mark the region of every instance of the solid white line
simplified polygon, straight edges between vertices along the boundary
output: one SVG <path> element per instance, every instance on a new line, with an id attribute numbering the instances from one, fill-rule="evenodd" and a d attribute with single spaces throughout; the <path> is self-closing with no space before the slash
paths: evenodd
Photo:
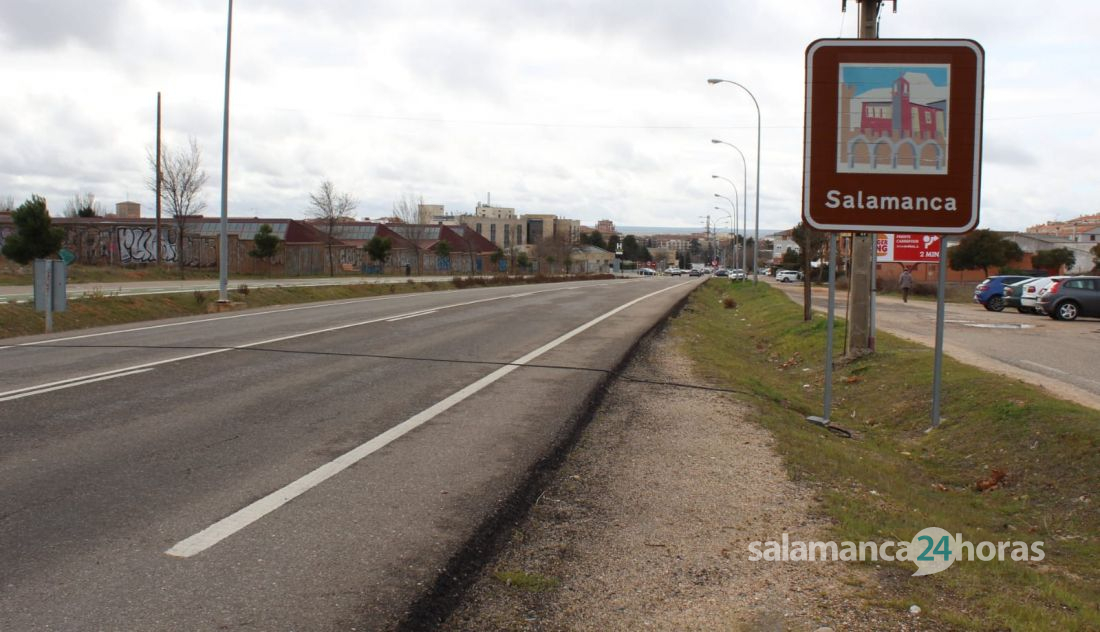
<path id="1" fill-rule="evenodd" d="M 278 490 L 252 503 L 178 543 L 166 551 L 167 555 L 184 558 L 200 553 L 229 537 L 371 454 L 425 423 L 531 361 L 608 318 L 642 301 L 677 287 L 677 284 L 640 297 L 610 311 L 578 327 L 472 383 L 417 414 Z"/>
<path id="2" fill-rule="evenodd" d="M 120 373 L 116 373 L 91 379 L 86 379 L 48 388 L 41 388 L 40 389 L 13 395 L 0 397 L 0 402 L 4 402 L 40 394 L 84 385 L 88 384 L 151 371 L 151 367 L 142 369 Z"/>
<path id="3" fill-rule="evenodd" d="M 420 316 L 428 315 L 432 314 L 437 313 L 438 310 L 431 310 L 415 313 L 410 314 L 393 318 L 387 319 L 386 322 L 394 322 L 402 320 L 414 318 Z"/>

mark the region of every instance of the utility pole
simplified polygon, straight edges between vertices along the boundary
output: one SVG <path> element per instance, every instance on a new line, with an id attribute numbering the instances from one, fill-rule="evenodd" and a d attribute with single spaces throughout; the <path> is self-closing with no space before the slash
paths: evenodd
<path id="1" fill-rule="evenodd" d="M 875 273 L 873 261 L 875 250 L 875 235 L 871 233 L 855 233 L 852 238 L 849 277 L 850 297 L 849 295 L 848 345 L 846 351 L 847 357 L 858 357 L 874 351 L 874 336 L 872 315 L 874 298 L 871 290 Z M 859 5 L 859 39 L 878 39 L 879 10 L 883 0 L 856 0 Z M 842 11 L 846 9 L 846 2 L 842 2 Z M 896 0 L 892 1 L 896 13 Z"/>
<path id="2" fill-rule="evenodd" d="M 156 171 L 155 178 L 156 199 L 155 206 L 156 211 L 154 247 L 156 265 L 159 267 L 161 263 L 161 227 L 162 205 L 162 168 L 161 161 L 162 157 L 161 140 L 161 94 L 158 90 L 157 97 L 156 130 L 156 156 L 155 167 Z"/>

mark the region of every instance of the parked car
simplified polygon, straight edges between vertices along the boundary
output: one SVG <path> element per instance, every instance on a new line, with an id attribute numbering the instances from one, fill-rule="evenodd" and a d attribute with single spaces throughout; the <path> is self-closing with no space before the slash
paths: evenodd
<path id="1" fill-rule="evenodd" d="M 647 268 L 639 268 L 636 273 L 640 276 L 654 276 L 657 274 L 653 269 Z"/>
<path id="2" fill-rule="evenodd" d="M 1018 311 L 1022 313 L 1041 313 L 1037 305 L 1038 298 L 1047 291 L 1054 281 L 1069 278 L 1069 276 L 1063 275 L 1062 276 L 1044 277 L 1038 277 L 1032 279 L 1021 286 Z M 1014 289 L 1013 293 L 1015 296 L 1016 292 Z"/>
<path id="3" fill-rule="evenodd" d="M 730 272 L 730 276 L 731 280 L 746 280 L 746 275 L 745 270 L 737 268 Z"/>
<path id="4" fill-rule="evenodd" d="M 704 275 L 703 269 L 698 268 L 694 268 L 689 271 L 689 276 L 694 277 L 700 277 Z"/>
<path id="5" fill-rule="evenodd" d="M 1032 278 L 1024 275 L 998 275 L 987 278 L 977 285 L 974 292 L 974 301 L 984 306 L 987 310 L 1000 312 L 1004 309 L 1004 288 L 1008 285 Z"/>
<path id="6" fill-rule="evenodd" d="M 1037 279 L 1034 278 L 1028 278 L 1006 286 L 1005 285 L 1003 293 L 1004 308 L 1014 308 L 1023 313 L 1027 311 L 1022 306 L 1022 297 L 1026 291 L 1026 285 Z"/>
<path id="7" fill-rule="evenodd" d="M 1078 276 L 1065 278 L 1054 281 L 1040 297 L 1037 304 L 1041 312 L 1057 320 L 1074 320 L 1080 316 L 1091 317 L 1100 317 L 1100 276 Z"/>
<path id="8" fill-rule="evenodd" d="M 677 267 L 670 267 L 665 269 L 665 274 L 671 276 L 679 276 L 683 274 L 683 270 Z"/>
<path id="9" fill-rule="evenodd" d="M 729 275 L 729 271 L 727 269 L 723 268 L 719 268 L 714 273 L 716 277 L 726 277 Z"/>
<path id="10" fill-rule="evenodd" d="M 778 282 L 793 282 L 801 280 L 802 276 L 801 272 L 796 270 L 781 270 L 777 272 L 775 277 Z"/>

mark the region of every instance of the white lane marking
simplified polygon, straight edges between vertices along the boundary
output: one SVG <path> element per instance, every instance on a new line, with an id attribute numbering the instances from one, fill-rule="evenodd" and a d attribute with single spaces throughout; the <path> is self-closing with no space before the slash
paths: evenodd
<path id="1" fill-rule="evenodd" d="M 579 326 L 546 344 L 470 384 L 426 409 L 276 491 L 250 504 L 176 544 L 165 552 L 168 556 L 184 558 L 194 556 L 217 544 L 366 457 L 492 384 L 515 370 L 610 317 L 642 301 L 674 288 L 677 284 L 639 297 Z"/>
<path id="2" fill-rule="evenodd" d="M 1067 372 L 1053 367 L 1051 367 L 1038 363 L 1027 360 L 1018 360 L 1019 363 L 1024 364 L 1030 365 L 1039 369 L 1063 375 L 1071 375 Z"/>
<path id="3" fill-rule="evenodd" d="M 369 302 L 413 297 L 423 295 L 419 293 L 412 293 L 391 296 L 369 297 L 331 303 L 305 305 L 260 312 L 252 312 L 198 319 L 182 322 L 157 324 L 111 331 L 79 335 L 11 345 L 0 349 L 20 347 L 46 345 L 54 343 L 159 329 L 193 325 L 233 319 L 245 318 L 313 309 L 319 309 Z M 579 289 L 575 286 L 544 289 L 526 293 L 530 295 L 540 293 Z M 455 293 L 461 290 L 442 290 L 434 294 Z M 503 296 L 487 300 L 497 300 L 509 297 Z"/>
<path id="4" fill-rule="evenodd" d="M 146 372 L 153 370 L 151 367 L 127 372 L 115 373 L 99 377 L 77 381 L 45 388 L 19 393 L 19 394 L 0 396 L 0 402 L 4 402 L 54 391 L 75 387 L 97 382 L 133 375 Z"/>
<path id="5" fill-rule="evenodd" d="M 965 323 L 964 326 L 977 328 L 998 329 L 1023 329 L 1034 328 L 1035 326 L 1030 324 L 1010 323 Z"/>
<path id="6" fill-rule="evenodd" d="M 387 318 L 386 322 L 394 322 L 402 320 L 414 318 L 419 316 L 423 316 L 432 314 L 437 313 L 438 310 L 429 310 L 410 314 L 388 319 Z"/>
<path id="7" fill-rule="evenodd" d="M 248 349 L 253 347 L 361 326 L 424 314 L 424 309 L 393 316 L 379 317 L 361 321 L 303 332 L 227 347 L 223 347 L 186 355 L 125 367 L 88 375 L 74 377 L 59 381 L 22 388 L 0 393 L 0 397 L 27 391 L 34 391 L 56 385 L 80 381 L 121 372 L 147 368 L 231 351 Z M 507 295 L 496 297 L 490 297 L 446 305 L 433 309 L 436 311 L 507 299 Z"/>
<path id="8" fill-rule="evenodd" d="M 182 322 L 157 324 L 98 333 L 86 334 L 20 344 L 19 346 L 36 346 L 69 341 L 143 331 L 208 323 L 217 321 L 244 318 L 327 307 L 334 307 L 364 302 L 388 300 L 413 296 L 411 293 L 397 296 L 372 297 L 331 303 L 307 305 L 259 312 L 253 312 L 205 318 Z"/>
<path id="9" fill-rule="evenodd" d="M 49 387 L 67 384 L 74 382 L 97 381 L 93 378 L 112 377 L 119 373 L 124 372 L 150 368 L 164 364 L 231 351 L 233 347 L 210 350 L 193 354 L 116 369 L 67 379 L 13 390 L 0 393 L 0 398 L 8 395 L 30 391 L 42 392 Z"/>

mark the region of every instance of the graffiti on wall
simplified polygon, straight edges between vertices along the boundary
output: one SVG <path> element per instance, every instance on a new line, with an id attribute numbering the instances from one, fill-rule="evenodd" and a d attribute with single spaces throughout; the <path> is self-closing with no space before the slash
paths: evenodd
<path id="1" fill-rule="evenodd" d="M 111 228 L 83 227 L 78 229 L 67 227 L 65 233 L 64 247 L 74 253 L 77 257 L 77 261 L 84 264 L 110 264 L 114 258 L 113 253 L 117 252 L 114 240 L 114 233 Z"/>
<path id="2" fill-rule="evenodd" d="M 155 229 L 144 227 L 116 227 L 120 260 L 121 264 L 144 263 L 155 263 L 157 258 L 155 238 Z M 161 249 L 161 260 L 165 262 L 176 262 L 178 256 L 176 246 L 162 230 Z"/>

